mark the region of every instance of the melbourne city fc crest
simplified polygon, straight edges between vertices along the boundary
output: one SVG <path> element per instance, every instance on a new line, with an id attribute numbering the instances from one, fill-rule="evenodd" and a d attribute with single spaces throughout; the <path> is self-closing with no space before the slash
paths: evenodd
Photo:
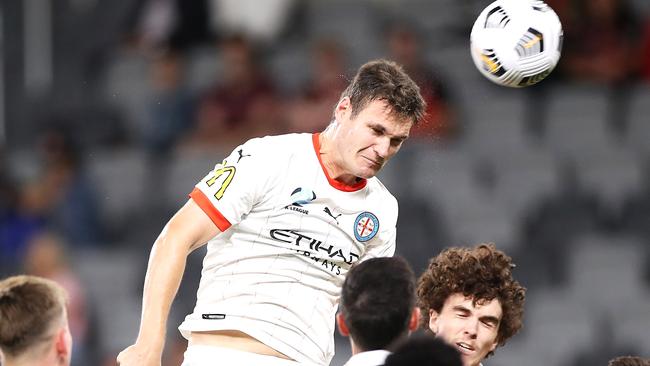
<path id="1" fill-rule="evenodd" d="M 377 233 L 379 229 L 379 221 L 377 217 L 373 214 L 369 212 L 363 212 L 356 217 L 354 224 L 354 233 L 357 241 L 361 242 L 365 242 L 372 239 Z"/>

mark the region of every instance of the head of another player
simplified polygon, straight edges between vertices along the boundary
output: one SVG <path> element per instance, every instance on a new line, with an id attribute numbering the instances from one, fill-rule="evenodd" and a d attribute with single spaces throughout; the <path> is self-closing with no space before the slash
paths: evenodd
<path id="1" fill-rule="evenodd" d="M 72 348 L 72 340 L 68 326 L 66 307 L 66 294 L 64 289 L 53 281 L 34 276 L 21 275 L 8 278 L 0 282 L 0 349 L 4 356 L 5 366 L 22 365 L 69 365 Z"/>
<path id="2" fill-rule="evenodd" d="M 617 357 L 609 361 L 608 366 L 650 366 L 650 359 L 636 356 L 620 356 L 622 357 Z"/>
<path id="3" fill-rule="evenodd" d="M 419 310 L 416 306 L 415 291 L 415 276 L 409 265 L 402 257 L 383 257 L 369 259 L 352 267 L 347 275 L 342 288 L 339 314 L 337 316 L 337 321 L 340 333 L 351 338 L 353 355 L 360 352 L 376 350 L 389 350 L 399 341 L 407 337 L 409 332 L 417 328 L 419 320 Z"/>
<path id="4" fill-rule="evenodd" d="M 460 353 L 464 366 L 476 366 L 521 329 L 525 298 L 525 290 L 512 276 L 513 265 L 511 258 L 491 244 L 478 244 L 472 248 L 448 248 L 432 259 L 427 270 L 419 278 L 417 291 L 418 301 L 422 314 L 422 327 L 429 330 L 456 348 Z"/>
<path id="5" fill-rule="evenodd" d="M 343 174 L 359 178 L 372 178 L 383 166 L 399 149 L 408 136 L 411 128 L 425 114 L 426 104 L 420 93 L 420 89 L 398 64 L 385 60 L 375 60 L 362 65 L 351 82 L 342 94 L 334 110 L 334 119 L 325 131 L 334 149 L 331 161 Z"/>
<path id="6" fill-rule="evenodd" d="M 383 366 L 410 366 L 414 365 L 423 366 L 461 366 L 463 365 L 458 351 L 452 346 L 440 339 L 427 335 L 419 335 L 410 338 L 396 348 L 395 352 L 388 356 Z"/>

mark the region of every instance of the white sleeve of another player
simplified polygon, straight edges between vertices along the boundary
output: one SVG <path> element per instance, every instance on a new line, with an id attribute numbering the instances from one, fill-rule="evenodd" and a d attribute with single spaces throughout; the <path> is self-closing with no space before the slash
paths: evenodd
<path id="1" fill-rule="evenodd" d="M 260 139 L 253 139 L 238 147 L 225 159 L 214 167 L 195 187 L 190 196 L 212 220 L 222 232 L 226 230 L 232 225 L 240 222 L 244 216 L 250 212 L 255 204 L 261 200 L 265 193 L 267 184 L 274 173 L 274 164 L 270 164 L 269 149 L 264 149 Z"/>

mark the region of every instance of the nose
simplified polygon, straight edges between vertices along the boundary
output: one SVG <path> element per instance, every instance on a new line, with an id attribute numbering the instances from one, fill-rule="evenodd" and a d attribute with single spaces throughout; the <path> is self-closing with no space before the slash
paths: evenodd
<path id="1" fill-rule="evenodd" d="M 381 137 L 383 138 L 379 138 L 376 144 L 374 149 L 376 154 L 381 158 L 385 160 L 389 156 L 391 152 L 391 147 L 390 140 L 389 138 Z"/>
<path id="2" fill-rule="evenodd" d="M 469 335 L 471 339 L 475 339 L 477 336 L 479 323 L 478 319 L 469 318 L 465 323 L 464 332 Z"/>

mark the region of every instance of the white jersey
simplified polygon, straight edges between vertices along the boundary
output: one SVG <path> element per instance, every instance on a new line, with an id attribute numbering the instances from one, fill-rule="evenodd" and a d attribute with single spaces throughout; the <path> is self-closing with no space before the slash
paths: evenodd
<path id="1" fill-rule="evenodd" d="M 352 356 L 343 366 L 379 366 L 384 365 L 386 359 L 391 353 L 385 350 L 372 350 L 374 351 L 369 351 L 358 353 Z"/>
<path id="2" fill-rule="evenodd" d="M 320 160 L 318 134 L 291 134 L 253 139 L 240 146 L 201 181 L 189 195 L 223 232 L 208 242 L 195 308 L 179 328 L 186 338 L 191 331 L 240 330 L 302 364 L 328 365 L 333 356 L 335 315 L 342 283 L 352 264 L 372 257 L 393 256 L 395 248 L 397 201 L 376 178 L 360 181 L 353 186 L 345 185 L 329 177 Z"/>

